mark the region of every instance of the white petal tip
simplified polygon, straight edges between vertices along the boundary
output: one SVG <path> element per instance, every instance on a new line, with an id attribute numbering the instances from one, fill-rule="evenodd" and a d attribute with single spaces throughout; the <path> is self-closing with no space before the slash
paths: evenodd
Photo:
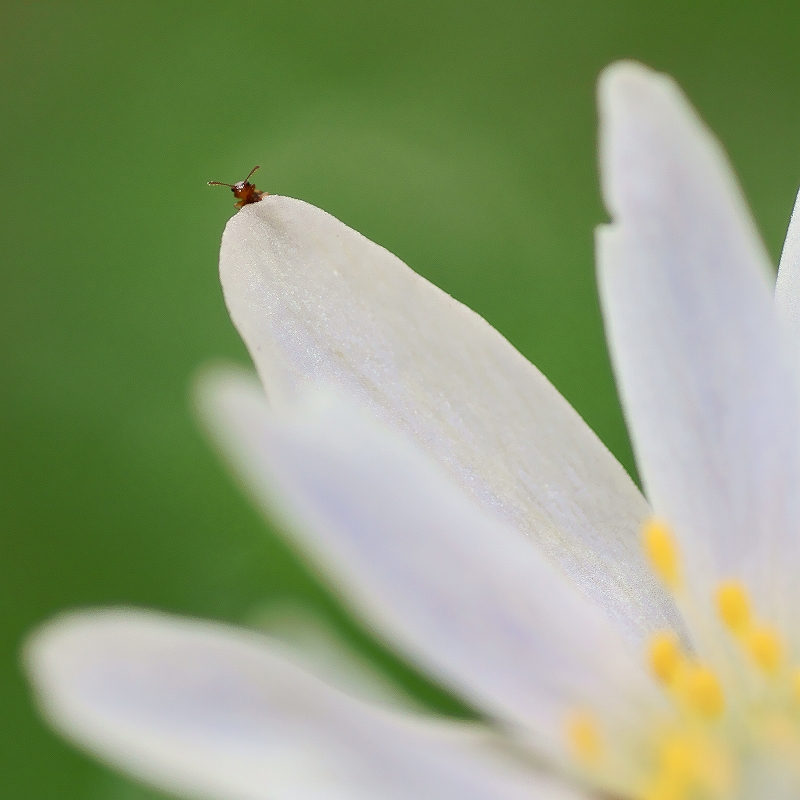
<path id="1" fill-rule="evenodd" d="M 674 86 L 672 79 L 668 76 L 658 72 L 638 62 L 629 60 L 613 62 L 601 71 L 598 82 L 598 93 L 601 103 L 601 107 L 613 106 L 622 102 L 628 103 L 645 99 L 655 91 L 663 90 L 666 85 Z"/>
<path id="2" fill-rule="evenodd" d="M 258 378 L 252 370 L 229 362 L 212 362 L 202 366 L 193 377 L 190 389 L 194 404 L 197 409 L 202 410 L 212 398 L 221 393 L 225 393 L 231 387 L 246 387 L 263 394 L 263 389 Z"/>
<path id="3" fill-rule="evenodd" d="M 47 694 L 52 682 L 53 672 L 61 665 L 68 669 L 71 662 L 71 654 L 76 640 L 80 639 L 85 632 L 87 623 L 91 628 L 96 621 L 95 612 L 62 614 L 41 625 L 28 635 L 23 645 L 22 654 L 23 665 L 40 697 L 42 693 Z M 99 618 L 106 616 L 106 612 L 100 612 Z"/>
<path id="4" fill-rule="evenodd" d="M 69 738 L 80 741 L 87 724 L 85 709 L 79 697 L 78 687 L 85 679 L 87 670 L 109 633 L 130 624 L 134 617 L 132 612 L 119 609 L 107 610 L 66 612 L 39 626 L 25 640 L 22 650 L 22 663 L 31 684 L 36 703 L 41 713 L 53 727 Z M 137 612 L 135 616 L 149 621 L 150 615 L 144 612 Z"/>
<path id="5" fill-rule="evenodd" d="M 601 73 L 598 86 L 598 98 L 600 117 L 600 162 L 603 194 L 607 210 L 616 221 L 621 217 L 659 219 L 681 206 L 686 208 L 708 194 L 715 195 L 713 202 L 736 205 L 735 213 L 741 217 L 746 216 L 735 179 L 722 148 L 701 120 L 678 85 L 671 77 L 634 62 L 626 61 L 612 64 Z M 702 213 L 715 214 L 713 204 Z"/>
<path id="6" fill-rule="evenodd" d="M 604 159 L 611 156 L 610 147 L 621 137 L 625 137 L 626 151 L 633 143 L 633 138 L 658 138 L 658 130 L 667 126 L 674 126 L 678 118 L 694 117 L 694 113 L 685 98 L 680 88 L 670 76 L 660 73 L 635 61 L 620 61 L 610 65 L 601 72 L 598 83 L 598 99 L 601 122 L 601 155 Z"/>
<path id="7" fill-rule="evenodd" d="M 200 426 L 217 445 L 228 438 L 222 434 L 225 429 L 225 415 L 241 413 L 241 403 L 247 403 L 248 407 L 254 404 L 262 408 L 268 405 L 266 396 L 262 386 L 256 375 L 250 370 L 233 364 L 221 362 L 208 364 L 202 367 L 193 378 L 190 391 L 192 405 L 196 419 Z"/>

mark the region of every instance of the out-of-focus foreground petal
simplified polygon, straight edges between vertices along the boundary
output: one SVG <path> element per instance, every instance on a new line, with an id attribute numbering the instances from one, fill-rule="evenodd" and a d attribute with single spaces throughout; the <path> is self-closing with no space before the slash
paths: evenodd
<path id="1" fill-rule="evenodd" d="M 247 619 L 253 628 L 286 645 L 307 671 L 311 672 L 342 691 L 372 706 L 380 706 L 404 712 L 420 712 L 424 707 L 422 703 L 374 665 L 353 646 L 346 642 L 328 620 L 315 614 L 308 606 L 290 601 L 278 601 L 252 610 Z"/>
<path id="2" fill-rule="evenodd" d="M 262 389 L 252 378 L 222 373 L 208 375 L 201 385 L 201 412 L 211 433 L 256 498 L 266 509 L 281 513 L 304 551 L 366 621 L 414 660 L 483 711 L 524 728 L 542 750 L 559 759 L 564 756 L 565 720 L 571 709 L 594 708 L 618 736 L 635 735 L 648 704 L 657 708 L 661 697 L 643 673 L 640 650 L 626 641 L 604 616 L 526 540 L 504 522 L 488 515 L 416 446 L 382 426 L 369 415 L 336 398 L 318 396 L 287 414 L 270 410 Z"/>
<path id="3" fill-rule="evenodd" d="M 577 800 L 578 794 L 521 767 L 492 747 L 492 738 L 480 729 L 426 718 L 377 711 L 339 692 L 300 668 L 279 644 L 263 636 L 214 623 L 194 621 L 146 612 L 112 610 L 65 615 L 40 628 L 27 643 L 26 661 L 44 713 L 65 736 L 119 768 L 156 787 L 183 796 L 208 800 L 439 800 L 450 797 L 468 800 L 532 800 L 551 797 Z"/>
<path id="4" fill-rule="evenodd" d="M 230 314 L 249 349 L 273 405 L 282 406 L 305 384 L 328 386 L 374 411 L 385 423 L 412 436 L 477 501 L 528 535 L 601 606 L 624 623 L 635 637 L 665 623 L 662 609 L 670 604 L 643 563 L 636 533 L 648 507 L 624 470 L 552 385 L 483 319 L 410 270 L 399 259 L 319 209 L 294 199 L 272 196 L 245 208 L 231 219 L 223 237 L 220 260 L 221 278 Z"/>
<path id="5" fill-rule="evenodd" d="M 598 232 L 599 283 L 612 357 L 646 493 L 655 510 L 673 526 L 683 551 L 687 581 L 709 609 L 712 590 L 722 579 L 741 579 L 755 595 L 756 608 L 769 619 L 793 628 L 780 612 L 797 607 L 797 574 L 800 567 L 800 401 L 785 340 L 773 306 L 769 262 L 725 155 L 672 80 L 635 63 L 621 63 L 606 69 L 600 80 L 601 168 L 605 201 L 613 222 Z"/>
<path id="6" fill-rule="evenodd" d="M 782 251 L 775 289 L 775 302 L 778 313 L 793 342 L 794 347 L 800 352 L 800 193 L 798 193 Z"/>

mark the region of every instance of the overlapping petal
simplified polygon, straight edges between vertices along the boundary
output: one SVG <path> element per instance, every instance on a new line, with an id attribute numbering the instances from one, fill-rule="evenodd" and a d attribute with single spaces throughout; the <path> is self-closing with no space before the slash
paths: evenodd
<path id="1" fill-rule="evenodd" d="M 705 603 L 715 583 L 726 578 L 742 579 L 754 594 L 757 607 L 777 623 L 787 622 L 785 612 L 797 606 L 796 576 L 800 563 L 800 398 L 772 301 L 769 263 L 724 153 L 672 81 L 641 66 L 623 63 L 610 67 L 600 80 L 601 162 L 604 195 L 613 223 L 598 232 L 599 280 L 610 348 L 642 478 L 653 508 L 673 525 L 682 547 L 688 580 Z"/>
<path id="2" fill-rule="evenodd" d="M 223 237 L 221 273 L 226 300 L 268 392 L 243 372 L 215 372 L 201 382 L 199 407 L 206 426 L 252 495 L 271 514 L 278 513 L 303 552 L 375 631 L 489 717 L 485 725 L 448 722 L 423 715 L 368 671 L 317 639 L 304 658 L 275 637 L 145 612 L 85 612 L 58 618 L 30 637 L 25 659 L 45 716 L 74 742 L 158 788 L 206 800 L 528 800 L 578 797 L 533 764 L 574 768 L 565 722 L 576 711 L 602 739 L 601 758 L 580 774 L 616 796 L 663 784 L 672 737 L 696 727 L 693 687 L 673 679 L 670 694 L 657 689 L 644 667 L 643 637 L 655 628 L 683 629 L 675 608 L 644 563 L 636 532 L 650 508 L 616 461 L 547 380 L 482 319 L 416 275 L 396 258 L 318 209 L 288 198 L 268 197 L 236 214 Z M 724 154 L 672 81 L 634 63 L 606 69 L 600 85 L 602 189 L 613 222 L 598 231 L 598 274 L 610 347 L 642 477 L 653 508 L 676 532 L 689 595 L 680 594 L 701 660 L 719 639 L 706 638 L 715 586 L 732 577 L 752 591 L 758 615 L 790 634 L 799 630 L 800 482 L 800 210 L 791 219 L 773 303 L 769 263 Z M 749 730 L 747 685 L 720 722 L 743 728 L 712 732 L 743 763 L 741 796 L 791 792 L 795 775 L 775 770 L 772 726 Z M 689 659 L 678 665 L 689 678 L 715 676 Z M 727 704 L 730 674 L 719 670 Z"/>
<path id="3" fill-rule="evenodd" d="M 198 800 L 339 800 L 535 800 L 539 798 L 578 800 L 579 794 L 521 765 L 499 749 L 495 738 L 478 727 L 376 710 L 348 697 L 302 669 L 279 643 L 241 629 L 145 612 L 111 611 L 77 613 L 57 619 L 40 630 L 27 645 L 26 656 L 43 711 L 67 737 L 136 777 L 159 788 Z"/>
<path id="4" fill-rule="evenodd" d="M 793 346 L 800 352 L 800 193 L 798 193 L 782 251 L 775 289 L 775 303 L 779 316 L 790 336 Z"/>
<path id="5" fill-rule="evenodd" d="M 272 196 L 242 210 L 227 224 L 219 264 L 228 308 L 251 353 L 273 405 L 289 403 L 304 385 L 329 386 L 367 406 L 385 423 L 413 437 L 475 500 L 528 536 L 634 637 L 675 621 L 669 602 L 642 560 L 636 533 L 648 507 L 624 470 L 550 383 L 483 319 L 411 271 L 399 259 L 320 210 L 299 201 Z"/>
<path id="6" fill-rule="evenodd" d="M 484 511 L 414 444 L 376 423 L 371 416 L 334 397 L 317 397 L 286 415 L 271 411 L 261 388 L 251 379 L 228 374 L 206 379 L 203 405 L 210 430 L 258 501 L 269 510 L 282 512 L 302 549 L 374 628 L 480 709 L 525 728 L 540 747 L 558 758 L 564 755 L 565 719 L 574 708 L 597 708 L 611 730 L 633 736 L 644 708 L 658 708 L 660 698 L 643 672 L 640 649 L 631 646 L 593 605 L 514 529 Z"/>

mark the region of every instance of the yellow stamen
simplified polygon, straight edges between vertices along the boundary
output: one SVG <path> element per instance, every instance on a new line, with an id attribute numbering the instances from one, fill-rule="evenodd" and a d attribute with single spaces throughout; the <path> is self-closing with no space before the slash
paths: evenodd
<path id="1" fill-rule="evenodd" d="M 642 534 L 645 551 L 654 570 L 665 585 L 672 589 L 677 588 L 680 582 L 677 550 L 672 533 L 668 526 L 662 521 L 652 518 L 644 523 Z"/>
<path id="2" fill-rule="evenodd" d="M 683 737 L 669 737 L 660 747 L 658 768 L 650 786 L 642 795 L 642 800 L 685 800 L 691 785 L 695 769 L 695 757 L 691 743 Z"/>
<path id="3" fill-rule="evenodd" d="M 676 637 L 672 633 L 659 632 L 652 638 L 649 649 L 649 659 L 651 669 L 657 679 L 663 684 L 669 686 L 673 681 L 682 662 L 682 658 Z"/>
<path id="4" fill-rule="evenodd" d="M 703 666 L 693 666 L 687 673 L 684 687 L 685 699 L 690 708 L 703 717 L 710 719 L 718 718 L 724 710 L 724 697 L 720 683 L 714 672 L 710 668 Z"/>
<path id="5" fill-rule="evenodd" d="M 742 634 L 749 628 L 751 619 L 750 606 L 746 590 L 739 582 L 729 581 L 720 585 L 717 591 L 717 604 L 719 616 L 727 627 L 734 633 Z"/>
<path id="6" fill-rule="evenodd" d="M 694 749 L 690 741 L 680 738 L 676 738 L 666 742 L 661 753 L 661 765 L 662 775 L 668 778 L 668 783 L 675 785 L 685 785 L 691 777 L 695 769 Z"/>
<path id="7" fill-rule="evenodd" d="M 596 719 L 592 714 L 585 712 L 579 712 L 572 715 L 567 724 L 567 733 L 569 742 L 576 757 L 585 764 L 590 765 L 597 763 L 602 754 L 602 745 L 599 728 Z"/>
<path id="8" fill-rule="evenodd" d="M 774 631 L 764 628 L 758 628 L 753 630 L 748 634 L 746 642 L 747 650 L 760 668 L 767 673 L 774 674 L 781 666 L 783 651 L 782 643 L 779 637 Z"/>

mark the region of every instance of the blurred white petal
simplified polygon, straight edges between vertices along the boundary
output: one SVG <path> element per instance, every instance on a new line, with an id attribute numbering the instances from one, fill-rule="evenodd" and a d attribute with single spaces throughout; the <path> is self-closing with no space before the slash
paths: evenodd
<path id="1" fill-rule="evenodd" d="M 403 711 L 421 711 L 422 704 L 386 675 L 377 670 L 361 653 L 349 645 L 327 621 L 316 615 L 308 607 L 292 602 L 285 601 L 270 604 L 249 613 L 247 619 L 250 626 L 286 644 L 297 657 L 304 669 L 317 675 L 346 693 L 371 705 L 379 705 Z"/>
<path id="2" fill-rule="evenodd" d="M 384 422 L 412 436 L 473 498 L 526 534 L 634 637 L 675 620 L 663 610 L 671 605 L 643 562 L 636 533 L 648 507 L 624 470 L 552 385 L 483 319 L 410 270 L 399 259 L 319 209 L 299 201 L 273 195 L 233 216 L 224 233 L 220 259 L 221 279 L 230 313 L 249 349 L 273 405 L 290 403 L 304 384 L 326 385 L 372 409 Z"/>
<path id="3" fill-rule="evenodd" d="M 65 615 L 39 629 L 27 643 L 26 658 L 42 710 L 54 726 L 78 744 L 154 787 L 188 797 L 209 800 L 522 800 L 541 798 L 578 798 L 578 794 L 520 765 L 499 750 L 490 734 L 480 728 L 426 718 L 377 711 L 338 692 L 294 663 L 277 643 L 261 635 L 217 624 L 143 612 L 113 610 Z"/>
<path id="4" fill-rule="evenodd" d="M 642 669 L 640 649 L 628 646 L 596 607 L 585 599 L 531 544 L 503 522 L 486 514 L 433 462 L 415 446 L 340 399 L 316 396 L 287 415 L 271 410 L 260 386 L 250 378 L 223 373 L 209 375 L 201 386 L 201 408 L 209 429 L 261 506 L 281 512 L 304 551 L 354 607 L 356 612 L 417 662 L 481 709 L 529 729 L 540 747 L 558 755 L 564 744 L 564 719 L 576 705 L 601 709 L 610 727 L 628 728 L 632 723 L 619 697 L 636 698 L 637 711 L 659 701 Z"/>
<path id="5" fill-rule="evenodd" d="M 600 81 L 601 161 L 604 195 L 614 223 L 598 231 L 599 281 L 611 352 L 646 492 L 656 512 L 672 524 L 681 543 L 688 580 L 705 603 L 720 579 L 738 577 L 755 593 L 756 606 L 771 619 L 786 623 L 785 613 L 797 605 L 796 575 L 800 566 L 800 400 L 772 301 L 768 261 L 723 151 L 671 80 L 636 64 L 624 63 L 607 68 Z"/>
<path id="6" fill-rule="evenodd" d="M 775 300 L 776 308 L 781 319 L 790 335 L 794 345 L 800 352 L 800 193 L 798 193 L 782 250 L 775 290 Z"/>

